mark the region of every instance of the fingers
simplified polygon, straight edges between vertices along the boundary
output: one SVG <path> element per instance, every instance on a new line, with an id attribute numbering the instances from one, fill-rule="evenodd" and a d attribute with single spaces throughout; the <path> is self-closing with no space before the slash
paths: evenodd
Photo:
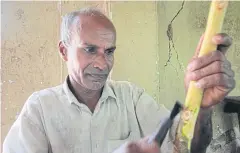
<path id="1" fill-rule="evenodd" d="M 143 153 L 159 153 L 160 151 L 160 149 L 158 145 L 155 141 L 153 141 L 150 143 L 148 142 L 150 141 L 148 141 L 150 137 L 148 137 L 150 136 L 146 137 L 138 141 L 138 145 L 140 149 L 142 152 Z"/>
<path id="2" fill-rule="evenodd" d="M 200 69 L 194 71 L 190 71 L 187 75 L 189 76 L 187 76 L 189 80 L 193 80 L 196 81 L 207 76 L 214 74 L 221 73 L 226 75 L 230 77 L 234 77 L 234 72 L 231 68 L 231 64 L 230 62 L 226 60 L 226 61 L 222 62 L 224 61 L 215 61 L 213 62 L 209 65 Z"/>
<path id="3" fill-rule="evenodd" d="M 196 85 L 200 88 L 205 89 L 213 87 L 218 87 L 216 86 L 224 87 L 220 89 L 225 90 L 227 90 L 225 91 L 232 90 L 235 86 L 235 82 L 234 78 L 222 73 L 216 73 L 218 74 L 214 74 L 203 78 L 197 81 Z"/>
<path id="4" fill-rule="evenodd" d="M 126 145 L 126 153 L 139 153 L 139 151 L 140 153 L 139 148 L 136 142 L 127 142 Z"/>
<path id="5" fill-rule="evenodd" d="M 217 49 L 218 50 L 225 54 L 228 49 L 232 44 L 232 40 L 233 41 L 231 37 L 225 33 L 220 33 L 216 35 L 215 35 L 212 40 L 214 44 L 216 44 L 218 46 Z M 198 44 L 193 58 L 197 58 L 199 53 L 201 49 L 202 44 L 204 39 L 204 33 L 200 38 L 199 42 Z"/>
<path id="6" fill-rule="evenodd" d="M 187 68 L 188 71 L 194 71 L 204 67 L 215 61 L 225 61 L 226 59 L 226 58 L 223 53 L 222 53 L 218 51 L 213 51 L 215 52 L 212 52 L 208 54 L 201 57 L 195 59 L 190 62 Z"/>
<path id="7" fill-rule="evenodd" d="M 124 151 L 120 150 L 120 152 L 123 151 L 121 152 L 128 153 L 159 153 L 160 151 L 160 149 L 156 142 L 148 143 L 149 136 L 144 138 L 137 141 L 127 142 L 123 145 Z"/>
<path id="8" fill-rule="evenodd" d="M 200 40 L 194 56 L 190 63 L 188 65 L 185 77 L 185 88 L 188 89 L 188 85 L 191 80 L 196 81 L 196 85 L 200 88 L 204 89 L 203 106 L 209 106 L 214 105 L 214 102 L 218 102 L 228 94 L 235 86 L 234 73 L 232 69 L 231 70 L 231 65 L 224 55 L 232 43 L 232 38 L 228 36 L 228 35 L 224 33 L 222 33 L 215 35 L 212 39 L 212 43 L 216 45 L 217 45 L 217 51 L 214 51 L 208 54 L 198 57 L 199 52 L 200 52 L 203 40 L 203 35 Z"/>
<path id="9" fill-rule="evenodd" d="M 218 50 L 225 54 L 228 49 L 232 44 L 232 38 L 225 33 L 218 33 L 220 34 L 215 35 L 212 40 L 214 44 L 216 44 L 218 46 L 217 49 Z"/>

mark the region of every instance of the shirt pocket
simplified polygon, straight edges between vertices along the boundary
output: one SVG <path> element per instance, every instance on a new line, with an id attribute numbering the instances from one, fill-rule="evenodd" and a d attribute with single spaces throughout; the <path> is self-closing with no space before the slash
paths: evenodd
<path id="1" fill-rule="evenodd" d="M 133 140 L 133 135 L 132 137 L 133 133 L 131 132 L 129 132 L 128 136 L 123 139 L 108 139 L 107 144 L 108 148 L 107 146 L 108 150 L 108 153 L 111 153 L 118 148 L 123 144 L 125 143 Z"/>

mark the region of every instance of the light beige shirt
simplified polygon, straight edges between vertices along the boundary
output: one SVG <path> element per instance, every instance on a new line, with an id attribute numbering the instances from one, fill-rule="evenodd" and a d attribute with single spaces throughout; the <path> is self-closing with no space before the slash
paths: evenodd
<path id="1" fill-rule="evenodd" d="M 102 93 L 102 95 L 93 114 L 86 105 L 79 103 L 68 87 L 67 81 L 62 85 L 33 93 L 26 102 L 18 118 L 11 128 L 3 144 L 3 152 L 6 153 L 110 153 L 112 152 L 121 145 L 128 141 L 137 140 L 143 137 L 151 134 L 158 129 L 162 120 L 169 115 L 169 111 L 162 106 L 158 104 L 142 89 L 128 82 L 107 81 Z M 161 153 L 173 153 L 173 142 L 175 132 L 174 128 L 176 124 L 173 127 L 167 135 L 161 148 Z"/>

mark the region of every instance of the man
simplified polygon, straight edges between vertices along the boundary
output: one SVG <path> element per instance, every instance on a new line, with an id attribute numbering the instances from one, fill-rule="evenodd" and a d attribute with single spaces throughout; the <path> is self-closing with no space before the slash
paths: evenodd
<path id="1" fill-rule="evenodd" d="M 168 111 L 162 106 L 157 104 L 144 90 L 128 82 L 123 82 L 107 81 L 108 76 L 113 66 L 116 40 L 116 31 L 114 26 L 110 20 L 97 10 L 89 8 L 67 14 L 63 19 L 61 31 L 61 40 L 59 44 L 59 49 L 61 56 L 66 63 L 68 68 L 68 76 L 63 85 L 36 92 L 27 100 L 20 115 L 10 130 L 5 140 L 3 147 L 3 153 L 45 153 L 49 152 L 60 153 L 151 153 L 163 152 L 161 153 L 173 152 L 174 146 L 174 138 L 176 131 L 177 119 L 165 139 L 162 147 L 160 148 L 154 143 L 147 143 L 149 137 L 161 124 L 159 117 L 163 119 L 168 115 Z M 201 45 L 201 38 L 196 54 L 188 66 L 185 81 L 186 89 L 190 80 L 196 80 L 198 88 L 204 88 L 205 90 L 202 106 L 196 127 L 196 132 L 193 142 L 192 152 L 197 153 L 205 152 L 211 138 L 211 107 L 217 104 L 234 88 L 235 82 L 233 78 L 234 74 L 229 63 L 223 55 L 231 44 L 231 38 L 224 34 L 220 34 L 213 38 L 213 43 L 220 45 L 219 50 L 203 57 L 197 58 L 198 51 Z"/>

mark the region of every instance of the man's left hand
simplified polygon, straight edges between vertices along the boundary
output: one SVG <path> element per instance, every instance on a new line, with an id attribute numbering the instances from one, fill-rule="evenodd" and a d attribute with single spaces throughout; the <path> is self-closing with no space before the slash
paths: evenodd
<path id="1" fill-rule="evenodd" d="M 201 57 L 197 57 L 201 47 L 204 36 L 201 37 L 199 44 L 196 50 L 195 56 L 193 57 L 191 61 L 188 65 L 185 77 L 185 85 L 187 89 L 190 81 L 196 81 L 196 85 L 200 88 L 204 89 L 204 93 L 203 97 L 202 106 L 203 108 L 207 108 L 217 104 L 224 99 L 225 96 L 235 87 L 234 72 L 231 68 L 231 63 L 226 59 L 225 54 L 228 49 L 232 43 L 232 39 L 226 34 L 218 34 L 213 38 L 212 42 L 218 46 L 216 51 L 210 53 Z"/>

